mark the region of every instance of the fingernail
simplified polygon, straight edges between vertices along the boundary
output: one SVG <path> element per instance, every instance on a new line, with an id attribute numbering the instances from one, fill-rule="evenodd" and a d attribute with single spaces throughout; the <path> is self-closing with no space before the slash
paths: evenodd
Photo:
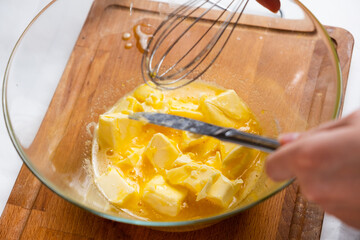
<path id="1" fill-rule="evenodd" d="M 299 138 L 300 134 L 301 133 L 291 133 L 281 134 L 279 137 L 279 141 L 281 145 L 286 144 L 291 142 Z"/>

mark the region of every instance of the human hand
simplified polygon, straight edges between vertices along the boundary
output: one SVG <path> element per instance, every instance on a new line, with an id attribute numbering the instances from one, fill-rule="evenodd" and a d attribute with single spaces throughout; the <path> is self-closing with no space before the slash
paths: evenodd
<path id="1" fill-rule="evenodd" d="M 360 110 L 355 112 L 346 118 L 328 123 L 317 128 L 301 134 L 288 134 L 280 137 L 280 142 L 282 145 L 279 149 L 268 157 L 266 164 L 266 169 L 269 176 L 275 180 L 280 181 L 296 177 L 305 196 L 309 200 L 319 204 L 324 210 L 342 220 L 349 225 L 360 229 Z"/>
<path id="2" fill-rule="evenodd" d="M 258 4 L 259 3 L 270 10 L 271 11 L 275 13 L 280 9 L 280 0 L 257 0 Z"/>

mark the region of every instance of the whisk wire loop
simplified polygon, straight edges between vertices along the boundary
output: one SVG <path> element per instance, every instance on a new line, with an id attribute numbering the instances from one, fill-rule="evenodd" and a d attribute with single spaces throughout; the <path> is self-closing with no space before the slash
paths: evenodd
<path id="1" fill-rule="evenodd" d="M 185 70 L 191 65 L 197 62 L 204 53 L 206 49 L 202 49 L 204 50 L 198 55 L 188 64 L 173 74 L 166 77 L 167 78 L 162 77 L 177 66 L 176 65 L 180 63 L 203 39 L 210 31 L 214 26 L 221 18 L 225 13 L 225 9 L 218 17 L 209 27 L 206 31 L 194 45 L 176 62 L 163 73 L 160 75 L 156 77 L 161 80 L 165 80 L 170 79 L 175 77 L 175 75 L 179 74 Z M 157 64 L 157 71 L 161 70 L 160 69 L 160 64 L 163 62 L 161 62 Z M 162 61 L 163 61 L 169 52 L 167 51 L 164 55 L 162 59 Z M 188 31 L 199 19 L 198 19 L 186 30 Z M 217 6 L 217 3 L 221 1 L 222 0 L 220 0 L 216 3 L 212 3 L 215 4 L 212 6 Z M 173 43 L 175 44 L 177 40 L 178 41 L 179 41 L 181 36 Z M 230 3 L 232 4 L 235 0 L 234 0 Z"/>
<path id="2" fill-rule="evenodd" d="M 169 53 L 174 47 L 194 25 L 209 12 L 215 7 L 217 3 L 218 3 L 223 0 L 217 0 L 217 2 L 214 2 L 211 7 L 207 8 L 207 10 L 202 13 L 197 19 L 180 34 L 180 36 L 176 38 L 172 45 L 170 45 L 163 55 L 159 62 L 159 63 L 155 64 L 157 65 L 153 68 L 156 69 L 158 72 L 160 67 L 166 57 Z M 202 4 L 191 12 L 188 16 L 191 16 L 191 14 L 198 10 L 200 6 L 201 6 L 210 1 L 204 1 L 203 4 Z M 153 57 L 156 53 L 157 48 L 158 50 L 159 45 L 154 49 L 152 56 Z M 160 43 L 162 43 L 162 41 L 170 34 L 166 34 Z M 180 24 L 178 24 L 171 29 L 173 30 Z M 187 18 L 183 17 L 182 21 L 178 23 L 180 23 L 186 19 Z M 205 33 L 202 37 L 201 39 L 207 34 Z M 175 65 L 181 61 L 180 59 Z M 164 72 L 160 77 L 165 74 Z M 150 63 L 152 59 L 151 57 L 150 61 Z"/>
<path id="3" fill-rule="evenodd" d="M 230 24 L 236 13 L 236 11 L 225 20 L 222 24 L 217 32 L 214 36 L 207 44 L 198 55 L 193 58 L 186 66 L 180 69 L 173 74 L 165 77 L 163 75 L 170 71 L 172 69 L 191 52 L 192 49 L 196 47 L 205 36 L 214 26 L 221 18 L 225 12 L 224 10 L 219 16 L 212 24 L 202 36 L 177 62 L 162 74 L 155 77 L 160 80 L 164 80 L 173 79 L 180 74 L 189 68 L 193 65 L 196 64 L 191 70 L 187 72 L 181 77 L 173 81 L 170 83 L 174 83 L 186 77 L 194 71 L 205 59 L 211 52 L 218 42 L 220 38 L 224 33 L 228 26 Z M 241 5 L 242 1 L 235 10 L 238 10 Z M 228 7 L 236 1 L 237 0 L 233 0 Z M 159 73 L 159 68 L 155 71 Z M 164 82 L 164 84 L 169 85 L 169 83 Z M 198 17 L 197 21 L 200 19 Z M 195 63 L 200 62 L 197 64 Z M 164 55 L 165 56 L 166 52 Z"/>
<path id="4" fill-rule="evenodd" d="M 190 0 L 189 2 L 181 6 L 174 11 L 161 23 L 153 34 L 153 38 L 149 41 L 148 46 L 143 55 L 142 62 L 142 74 L 146 83 L 152 82 L 158 87 L 165 89 L 175 89 L 188 84 L 195 80 L 208 70 L 218 57 L 225 47 L 230 38 L 249 0 L 231 0 L 227 6 L 221 6 L 221 0 L 206 0 L 201 3 L 197 0 Z M 216 11 L 217 15 L 206 30 L 184 54 L 166 69 L 162 72 L 159 72 L 163 66 L 166 59 L 177 44 L 187 36 L 185 35 L 193 29 L 198 22 L 202 20 L 210 12 L 215 8 L 220 9 L 220 11 Z M 176 30 L 181 27 L 182 23 L 185 24 L 187 19 L 196 19 L 184 29 L 171 43 L 159 58 L 155 56 L 166 39 L 169 41 L 171 34 L 176 32 Z M 221 22 L 215 33 L 201 50 L 192 57 L 191 54 L 200 44 L 216 25 Z M 193 17 L 192 15 L 206 6 L 205 4 L 210 4 L 199 16 Z M 177 67 L 187 58 L 191 58 L 191 60 L 183 66 Z M 224 34 L 231 23 L 233 24 L 228 34 Z M 159 59 L 158 63 L 154 64 L 155 59 Z M 204 60 L 210 58 L 208 63 Z M 220 20 L 225 16 L 226 20 Z"/>

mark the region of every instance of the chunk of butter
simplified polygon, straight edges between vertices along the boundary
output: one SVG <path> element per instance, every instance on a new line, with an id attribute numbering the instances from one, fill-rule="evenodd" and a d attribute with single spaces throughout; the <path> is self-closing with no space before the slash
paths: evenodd
<path id="1" fill-rule="evenodd" d="M 199 112 L 195 111 L 188 110 L 186 109 L 171 109 L 170 108 L 169 113 L 177 116 L 185 117 L 197 120 L 202 120 L 203 118 L 203 114 Z"/>
<path id="2" fill-rule="evenodd" d="M 155 92 L 150 94 L 148 98 L 145 99 L 145 103 L 148 105 L 152 106 L 153 108 L 158 109 L 162 108 L 164 105 L 163 101 L 162 103 L 163 97 L 164 97 L 162 93 L 158 91 Z"/>
<path id="3" fill-rule="evenodd" d="M 141 147 L 143 148 L 130 148 L 129 152 L 131 152 L 125 158 L 115 162 L 116 165 L 120 167 L 128 166 L 133 167 L 135 167 L 142 157 L 142 155 L 145 149 L 145 147 Z"/>
<path id="4" fill-rule="evenodd" d="M 237 120 L 241 120 L 241 119 L 245 120 L 249 119 L 249 110 L 247 107 L 234 90 L 228 90 L 212 98 L 209 98 L 207 101 L 212 104 L 220 110 L 227 116 Z"/>
<path id="5" fill-rule="evenodd" d="M 220 151 L 217 151 L 215 155 L 216 156 L 213 156 L 209 157 L 207 161 L 206 160 L 205 164 L 212 167 L 216 169 L 221 169 L 222 166 L 222 162 L 221 155 Z"/>
<path id="6" fill-rule="evenodd" d="M 110 202 L 119 206 L 123 206 L 123 204 L 133 196 L 137 195 L 137 193 L 134 188 L 127 183 L 124 178 L 120 175 L 116 169 L 112 168 L 110 168 L 109 172 L 98 177 L 95 181 L 99 188 L 105 196 Z"/>
<path id="7" fill-rule="evenodd" d="M 205 120 L 206 121 L 212 124 L 213 124 L 225 127 L 234 127 L 236 124 L 236 122 L 226 116 L 218 107 L 213 104 L 213 101 L 209 101 L 207 98 L 205 101 L 203 101 L 201 105 L 203 114 L 204 114 Z"/>
<path id="8" fill-rule="evenodd" d="M 143 200 L 153 208 L 153 209 L 162 214 L 174 217 L 174 216 L 178 215 L 181 209 L 181 205 L 187 195 L 187 191 L 185 189 L 177 188 L 170 186 L 161 175 L 157 175 L 149 181 L 144 187 Z"/>
<path id="9" fill-rule="evenodd" d="M 189 143 L 189 146 L 186 150 L 198 155 L 199 156 L 203 156 L 201 157 L 205 158 L 213 153 L 214 153 L 219 150 L 220 150 L 220 140 L 219 140 L 215 138 L 206 136 L 202 136 L 202 137 Z"/>
<path id="10" fill-rule="evenodd" d="M 217 179 L 207 190 L 207 194 L 206 198 L 218 205 L 224 208 L 229 206 L 229 205 L 232 201 L 234 197 L 234 196 L 239 189 L 239 185 L 243 183 L 243 181 L 242 180 L 238 180 L 234 182 L 231 181 L 223 175 L 221 174 Z"/>
<path id="11" fill-rule="evenodd" d="M 113 113 L 117 113 L 128 114 L 135 112 L 140 112 L 144 111 L 144 109 L 143 107 L 137 99 L 131 96 L 128 96 L 120 101 L 112 110 Z"/>
<path id="12" fill-rule="evenodd" d="M 147 147 L 145 150 L 145 154 L 152 164 L 158 168 L 165 169 L 170 169 L 172 166 L 174 161 L 178 158 L 179 154 L 178 150 L 170 140 L 170 139 L 165 136 L 165 135 L 161 133 L 157 133 L 155 134 L 154 134 Z"/>
<path id="13" fill-rule="evenodd" d="M 132 140 L 140 134 L 142 130 L 143 123 L 139 121 L 128 119 L 127 115 L 119 113 L 112 114 L 108 114 L 100 115 L 98 129 L 98 135 L 99 143 L 100 147 L 105 148 L 111 148 L 116 151 L 122 151 L 126 150 L 127 146 L 132 142 Z"/>
<path id="14" fill-rule="evenodd" d="M 135 89 L 133 95 L 138 101 L 142 103 L 145 102 L 150 105 L 159 103 L 163 98 L 164 97 L 162 92 L 145 84 L 144 84 Z"/>
<path id="15" fill-rule="evenodd" d="M 179 185 L 183 186 L 187 188 L 196 194 L 198 194 L 207 184 L 211 184 L 221 173 L 212 168 L 206 165 L 202 165 L 195 163 L 189 163 L 177 168 L 172 169 L 167 171 L 166 176 L 169 182 L 174 185 Z"/>
<path id="16" fill-rule="evenodd" d="M 220 145 L 221 152 L 221 156 L 223 160 L 231 151 L 239 146 L 240 145 L 232 143 L 226 142 L 221 142 L 221 147 Z"/>
<path id="17" fill-rule="evenodd" d="M 186 131 L 182 131 L 182 140 L 179 144 L 179 145 L 182 150 L 186 150 L 188 148 L 196 145 L 201 143 L 206 136 L 199 135 L 191 133 Z"/>
<path id="18" fill-rule="evenodd" d="M 198 105 L 191 102 L 189 102 L 177 101 L 172 99 L 168 101 L 169 109 L 169 113 L 175 115 L 190 118 L 198 120 L 202 120 L 203 119 L 203 115 L 202 113 L 198 111 Z"/>
<path id="19" fill-rule="evenodd" d="M 189 163 L 193 162 L 193 161 L 190 156 L 189 154 L 185 154 L 187 155 L 182 155 L 176 159 L 173 163 L 173 167 L 177 167 L 182 166 Z"/>
<path id="20" fill-rule="evenodd" d="M 254 158 L 254 154 L 252 153 L 256 150 L 250 149 L 242 146 L 238 146 L 235 148 L 223 159 L 222 164 L 222 172 L 223 172 L 225 176 L 229 177 L 230 179 L 234 179 L 242 175 L 243 172 L 248 168 L 249 168 Z"/>

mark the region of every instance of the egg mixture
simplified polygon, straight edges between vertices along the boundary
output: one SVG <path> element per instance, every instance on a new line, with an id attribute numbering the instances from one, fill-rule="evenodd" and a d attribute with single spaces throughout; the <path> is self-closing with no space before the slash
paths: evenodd
<path id="1" fill-rule="evenodd" d="M 129 119 L 128 115 L 135 112 L 161 112 L 190 118 L 203 121 L 225 127 L 230 127 L 257 134 L 261 133 L 258 123 L 249 109 L 234 90 L 229 90 L 203 82 L 199 81 L 176 90 L 168 91 L 161 91 L 144 84 L 139 86 L 132 92 L 119 100 L 107 113 L 100 115 L 93 144 L 93 163 L 96 185 L 109 202 L 113 205 L 139 218 L 154 221 L 168 221 L 187 220 L 214 215 L 232 209 L 252 191 L 263 170 L 264 154 L 258 151 L 234 144 L 224 142 L 208 136 L 200 136 L 184 131 L 158 126 L 144 122 Z"/>

